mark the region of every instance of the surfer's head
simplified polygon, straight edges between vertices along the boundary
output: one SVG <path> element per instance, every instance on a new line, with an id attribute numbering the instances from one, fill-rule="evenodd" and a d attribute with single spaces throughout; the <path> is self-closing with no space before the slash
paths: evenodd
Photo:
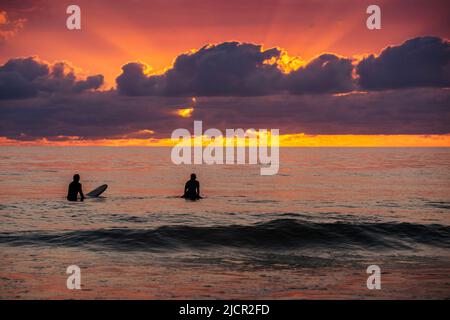
<path id="1" fill-rule="evenodd" d="M 75 174 L 73 177 L 73 181 L 78 182 L 79 182 L 80 179 L 80 175 L 79 174 Z"/>
<path id="2" fill-rule="evenodd" d="M 191 177 L 191 180 L 196 180 L 196 174 L 192 173 L 190 177 Z"/>

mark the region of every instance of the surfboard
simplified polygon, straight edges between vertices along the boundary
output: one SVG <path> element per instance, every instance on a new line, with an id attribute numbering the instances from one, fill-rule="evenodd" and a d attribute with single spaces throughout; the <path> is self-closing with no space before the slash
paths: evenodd
<path id="1" fill-rule="evenodd" d="M 96 197 L 100 196 L 107 188 L 108 186 L 109 185 L 106 184 L 102 185 L 93 190 L 86 194 L 87 197 Z"/>

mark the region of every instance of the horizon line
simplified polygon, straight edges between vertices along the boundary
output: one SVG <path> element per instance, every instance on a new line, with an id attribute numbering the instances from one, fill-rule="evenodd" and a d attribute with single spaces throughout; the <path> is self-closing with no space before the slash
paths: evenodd
<path id="1" fill-rule="evenodd" d="M 444 134 L 388 135 L 384 134 L 370 135 L 340 134 L 342 135 L 310 135 L 302 133 L 298 134 L 285 134 L 279 136 L 279 147 L 381 147 L 450 147 L 450 134 Z M 91 147 L 95 146 L 140 147 L 171 147 L 178 145 L 179 141 L 168 138 L 112 138 L 90 139 L 83 139 L 79 137 L 57 137 L 61 139 L 54 140 L 46 138 L 41 138 L 33 140 L 20 140 L 0 137 L 0 146 L 57 146 L 61 147 L 74 146 L 78 147 L 87 146 Z M 211 145 L 209 146 L 225 147 L 224 143 L 216 144 L 210 140 L 203 142 L 203 146 Z M 238 147 L 243 146 L 232 143 L 233 147 Z M 244 146 L 248 147 L 248 140 Z M 270 146 L 270 138 L 269 140 L 267 145 Z"/>

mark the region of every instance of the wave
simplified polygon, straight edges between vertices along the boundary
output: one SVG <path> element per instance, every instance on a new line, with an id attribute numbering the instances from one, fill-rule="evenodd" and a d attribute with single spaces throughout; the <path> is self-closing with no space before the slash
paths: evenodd
<path id="1" fill-rule="evenodd" d="M 449 202 L 441 201 L 431 201 L 426 203 L 427 206 L 442 209 L 450 209 L 450 204 Z"/>
<path id="2" fill-rule="evenodd" d="M 268 249 L 292 249 L 325 247 L 332 249 L 410 249 L 420 244 L 444 248 L 450 248 L 450 227 L 434 224 L 428 225 L 405 223 L 346 223 L 342 222 L 326 223 L 307 222 L 294 219 L 278 219 L 252 225 L 235 225 L 203 227 L 180 225 L 164 226 L 153 229 L 122 229 L 116 228 L 110 229 L 82 230 L 58 232 L 30 232 L 0 233 L 0 243 L 15 246 L 25 245 L 76 246 L 83 246 L 100 248 L 105 247 L 115 250 L 162 250 L 187 248 L 204 249 L 215 247 L 255 248 Z"/>

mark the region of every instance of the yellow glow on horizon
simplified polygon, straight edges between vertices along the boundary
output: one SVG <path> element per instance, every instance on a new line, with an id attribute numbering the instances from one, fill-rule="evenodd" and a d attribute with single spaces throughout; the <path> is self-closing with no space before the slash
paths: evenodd
<path id="1" fill-rule="evenodd" d="M 305 147 L 450 147 L 450 134 L 440 135 L 309 135 L 301 133 L 301 134 L 284 135 L 280 136 L 280 146 L 289 147 L 294 147 L 298 146 Z"/>
<path id="2" fill-rule="evenodd" d="M 298 134 L 279 135 L 279 146 L 282 147 L 450 147 L 450 134 L 440 135 L 309 135 L 302 133 Z M 147 146 L 151 147 L 166 146 L 170 147 L 175 145 L 180 141 L 173 141 L 168 138 L 151 138 L 147 139 L 129 138 L 87 140 L 76 137 L 65 137 L 66 141 L 59 137 L 62 140 L 53 141 L 44 138 L 31 141 L 22 141 L 0 137 L 0 146 Z M 227 142 L 225 137 L 221 139 L 217 139 L 210 145 L 225 145 Z M 203 137 L 203 146 L 208 145 L 212 140 L 208 137 Z M 238 140 L 232 141 L 228 141 L 229 145 L 234 145 Z M 193 137 L 189 140 L 193 143 Z M 248 145 L 248 141 L 244 143 Z"/>

